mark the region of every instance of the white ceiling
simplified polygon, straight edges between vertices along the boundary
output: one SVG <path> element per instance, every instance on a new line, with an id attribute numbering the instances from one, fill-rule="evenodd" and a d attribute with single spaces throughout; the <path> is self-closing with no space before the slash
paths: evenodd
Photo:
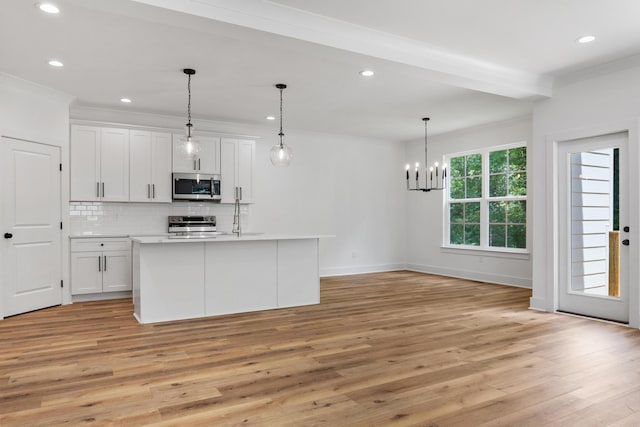
<path id="1" fill-rule="evenodd" d="M 59 16 L 45 16 L 28 0 L 4 0 L 0 23 L 0 71 L 75 95 L 76 104 L 184 116 L 186 108 L 186 78 L 180 69 L 191 66 L 198 71 L 192 81 L 194 118 L 273 125 L 263 119 L 267 114 L 278 115 L 278 93 L 273 84 L 283 82 L 290 86 L 285 92 L 285 127 L 376 137 L 400 141 L 421 137 L 423 130 L 420 118 L 428 114 L 432 134 L 529 114 L 534 99 L 549 94 L 553 76 L 640 52 L 640 26 L 630 25 L 640 8 L 640 2 L 625 0 L 613 2 L 590 0 L 484 0 L 375 0 L 295 0 L 262 1 L 258 0 L 57 0 L 62 12 Z M 599 39 L 587 47 L 574 43 L 575 37 L 593 32 Z M 65 62 L 65 68 L 53 69 L 46 62 L 55 57 Z M 376 70 L 374 78 L 364 79 L 357 74 L 366 67 Z M 125 95 L 135 102 L 126 106 L 118 101 Z"/>
<path id="2" fill-rule="evenodd" d="M 382 0 L 373 2 L 369 0 L 272 0 L 276 3 L 408 38 L 467 56 L 518 69 L 554 75 L 638 53 L 640 36 L 638 21 L 640 14 L 640 2 L 636 0 L 402 0 Z M 599 36 L 597 42 L 588 46 L 575 44 L 575 39 L 584 34 Z"/>

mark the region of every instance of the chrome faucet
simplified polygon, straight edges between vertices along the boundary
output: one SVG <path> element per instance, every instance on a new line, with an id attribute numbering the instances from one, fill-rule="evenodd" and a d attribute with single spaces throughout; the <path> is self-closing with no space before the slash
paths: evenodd
<path id="1" fill-rule="evenodd" d="M 241 187 L 235 187 L 235 194 L 234 213 L 232 233 L 236 234 L 239 237 L 241 233 L 240 212 L 240 201 L 242 197 L 242 192 Z"/>

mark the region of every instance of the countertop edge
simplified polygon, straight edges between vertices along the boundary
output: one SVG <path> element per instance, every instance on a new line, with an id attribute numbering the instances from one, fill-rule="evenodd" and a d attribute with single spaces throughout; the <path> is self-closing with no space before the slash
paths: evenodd
<path id="1" fill-rule="evenodd" d="M 145 237 L 164 237 L 168 236 L 168 233 L 163 234 L 161 233 L 150 233 L 140 234 L 120 233 L 116 233 L 112 234 L 108 233 L 102 234 L 76 234 L 78 233 L 69 235 L 69 239 L 95 239 L 118 238 Z"/>
<path id="2" fill-rule="evenodd" d="M 130 236 L 130 239 L 134 242 L 141 244 L 160 244 L 183 243 L 213 243 L 245 241 L 283 240 L 299 240 L 308 239 L 331 238 L 336 237 L 333 235 L 327 235 L 305 234 L 297 235 L 275 234 L 266 234 L 250 235 L 243 235 L 239 236 L 231 235 L 223 235 L 212 238 L 184 239 L 176 238 L 169 238 L 165 236 Z"/>

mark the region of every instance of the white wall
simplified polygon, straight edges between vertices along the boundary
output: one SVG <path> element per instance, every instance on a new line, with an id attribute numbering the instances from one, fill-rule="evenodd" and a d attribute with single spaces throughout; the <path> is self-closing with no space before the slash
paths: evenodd
<path id="1" fill-rule="evenodd" d="M 68 135 L 69 107 L 72 97 L 62 93 L 0 72 L 0 131 L 3 135 L 27 140 L 40 142 L 61 147 L 68 148 Z"/>
<path id="2" fill-rule="evenodd" d="M 68 166 L 68 155 L 69 141 L 68 132 L 70 96 L 0 72 L 0 136 L 5 136 L 60 147 L 62 163 Z M 64 183 L 68 182 L 68 167 L 64 167 L 61 177 L 62 183 L 61 192 L 62 202 L 61 209 L 64 226 L 62 240 L 62 278 L 65 283 L 69 284 L 68 237 L 69 224 L 66 209 L 69 200 L 68 187 Z M 2 279 L 4 276 L 2 270 L 3 260 L 0 258 L 0 290 L 3 286 Z M 70 297 L 63 291 L 64 302 L 70 302 Z M 0 299 L 0 318 L 3 318 L 3 304 Z M 0 211 L 0 225 L 3 225 L 2 213 Z"/>
<path id="3" fill-rule="evenodd" d="M 199 120 L 194 118 L 195 130 L 257 137 L 257 153 L 255 183 L 255 203 L 246 209 L 243 226 L 245 230 L 257 231 L 331 234 L 337 237 L 320 240 L 320 266 L 322 275 L 332 275 L 401 269 L 405 266 L 405 225 L 406 196 L 403 182 L 397 174 L 404 161 L 404 144 L 376 139 L 318 133 L 287 129 L 285 124 L 286 142 L 294 149 L 294 160 L 288 168 L 276 168 L 269 162 L 269 150 L 277 141 L 277 124 L 267 127 Z M 72 119 L 155 127 L 182 129 L 186 120 L 182 117 L 170 117 L 87 108 L 72 108 Z M 120 204 L 108 208 L 111 221 L 101 221 L 111 227 L 128 226 L 141 220 L 135 216 L 147 215 L 151 208 L 137 204 Z M 220 206 L 211 208 L 212 213 L 226 217 L 229 209 Z M 88 224 L 77 221 L 76 231 L 83 231 Z M 175 207 L 161 208 L 157 211 L 175 212 Z M 158 228 L 163 221 L 152 221 Z M 163 226 L 158 232 L 166 232 Z"/>
<path id="4" fill-rule="evenodd" d="M 531 278 L 532 264 L 530 255 L 514 255 L 488 251 L 455 250 L 441 248 L 443 236 L 444 194 L 440 191 L 427 193 L 413 192 L 409 194 L 407 206 L 407 260 L 408 268 L 412 270 L 518 286 L 531 287 Z M 521 142 L 530 143 L 532 138 L 531 117 L 525 117 L 514 120 L 486 125 L 429 137 L 428 147 L 429 153 L 429 164 L 438 161 L 442 164 L 444 155 L 486 147 Z M 424 166 L 424 139 L 406 143 L 406 156 L 404 164 L 419 162 Z M 532 196 L 527 200 L 527 216 L 529 225 L 533 204 Z M 532 246 L 532 229 L 528 227 L 527 246 L 530 250 Z M 397 166 L 396 175 L 403 178 L 404 172 L 402 164 Z M 527 187 L 531 188 L 531 174 Z M 412 177 L 411 186 L 415 185 Z"/>
<path id="5" fill-rule="evenodd" d="M 556 171 L 557 157 L 555 151 L 560 141 L 625 131 L 629 132 L 630 178 L 629 187 L 631 191 L 629 203 L 631 223 L 629 254 L 631 260 L 629 273 L 630 293 L 630 324 L 637 327 L 639 322 L 638 264 L 638 232 L 640 228 L 638 187 L 640 182 L 637 165 L 640 158 L 638 146 L 638 123 L 640 116 L 640 66 L 636 65 L 621 71 L 606 70 L 606 74 L 598 75 L 597 70 L 591 75 L 584 75 L 578 80 L 555 88 L 553 98 L 538 102 L 534 108 L 532 164 L 532 170 L 536 177 L 533 192 L 536 203 L 534 208 L 533 225 L 535 231 L 534 244 L 533 287 L 532 308 L 550 311 L 557 309 L 558 266 L 557 233 L 557 182 Z"/>

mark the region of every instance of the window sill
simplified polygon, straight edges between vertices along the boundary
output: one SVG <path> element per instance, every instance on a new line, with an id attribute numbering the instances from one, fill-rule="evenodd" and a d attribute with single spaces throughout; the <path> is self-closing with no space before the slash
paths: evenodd
<path id="1" fill-rule="evenodd" d="M 482 248 L 478 247 L 478 248 L 466 246 L 465 247 L 447 246 L 441 246 L 441 252 L 454 254 L 475 255 L 480 256 L 502 258 L 526 260 L 530 260 L 530 254 L 528 250 L 519 249 L 511 250 L 506 250 Z"/>

